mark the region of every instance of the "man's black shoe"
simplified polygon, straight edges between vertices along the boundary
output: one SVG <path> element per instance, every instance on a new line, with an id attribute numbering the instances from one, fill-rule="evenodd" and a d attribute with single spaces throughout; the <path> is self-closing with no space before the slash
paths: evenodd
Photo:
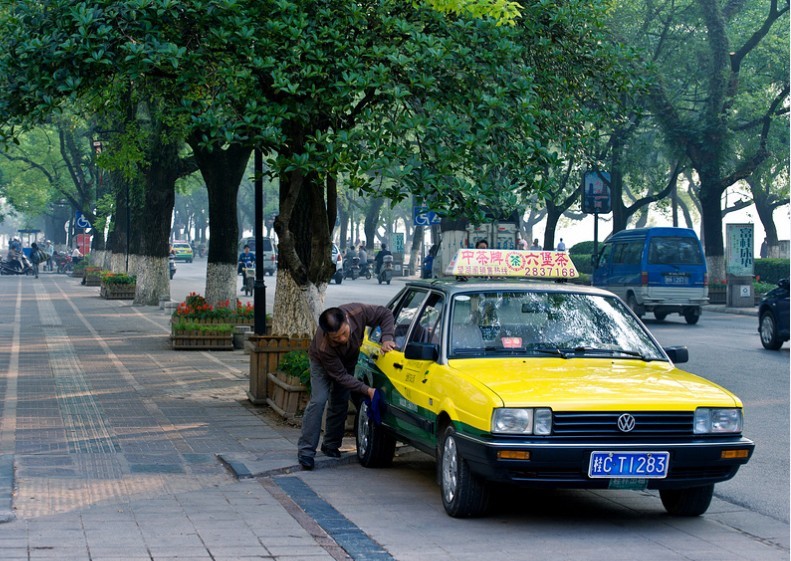
<path id="1" fill-rule="evenodd" d="M 322 446 L 321 451 L 325 456 L 336 459 L 341 458 L 341 453 L 339 449 L 333 449 Z"/>
<path id="2" fill-rule="evenodd" d="M 298 461 L 303 470 L 312 470 L 314 467 L 314 459 L 310 457 L 303 456 L 299 456 Z"/>

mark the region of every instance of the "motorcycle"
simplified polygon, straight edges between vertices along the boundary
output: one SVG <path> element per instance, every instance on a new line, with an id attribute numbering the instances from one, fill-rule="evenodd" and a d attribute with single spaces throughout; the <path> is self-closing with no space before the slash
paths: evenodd
<path id="1" fill-rule="evenodd" d="M 31 275 L 35 273 L 32 265 L 26 256 L 21 252 L 10 250 L 5 258 L 0 261 L 0 275 Z"/>
<path id="2" fill-rule="evenodd" d="M 371 279 L 372 277 L 372 273 L 370 264 L 366 259 L 366 262 L 365 262 L 360 265 L 360 269 L 359 274 L 361 276 L 365 276 L 366 279 Z"/>
<path id="3" fill-rule="evenodd" d="M 176 264 L 175 255 L 171 254 L 168 256 L 169 268 L 169 278 L 172 280 L 176 272 Z"/>
<path id="4" fill-rule="evenodd" d="M 242 268 L 243 282 L 242 286 L 245 296 L 252 296 L 254 291 L 255 271 L 255 262 L 251 262 Z"/>
<path id="5" fill-rule="evenodd" d="M 344 260 L 344 279 L 352 278 L 350 279 L 355 280 L 359 277 L 360 271 L 359 258 L 355 256 L 354 257 L 348 258 Z"/>
<path id="6" fill-rule="evenodd" d="M 393 255 L 386 255 L 382 258 L 382 262 L 378 276 L 378 283 L 381 284 L 384 282 L 389 285 L 390 285 L 393 274 Z"/>
<path id="7" fill-rule="evenodd" d="M 73 264 L 71 255 L 63 252 L 57 252 L 57 251 L 53 253 L 52 260 L 54 262 L 57 272 L 61 274 L 66 273 L 71 273 L 73 270 Z"/>

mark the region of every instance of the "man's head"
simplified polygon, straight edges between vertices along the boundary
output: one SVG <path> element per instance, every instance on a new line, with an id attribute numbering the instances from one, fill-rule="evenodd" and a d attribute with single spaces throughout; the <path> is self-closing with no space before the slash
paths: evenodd
<path id="1" fill-rule="evenodd" d="M 486 240 L 482 239 L 481 239 L 476 242 L 476 249 L 486 249 L 488 248 L 488 244 Z"/>
<path id="2" fill-rule="evenodd" d="M 387 250 L 387 245 L 384 243 L 382 243 L 381 248 L 383 250 Z"/>
<path id="3" fill-rule="evenodd" d="M 334 306 L 323 311 L 319 318 L 319 327 L 326 333 L 332 344 L 337 345 L 341 345 L 348 342 L 350 334 L 350 327 L 342 310 Z"/>
<path id="4" fill-rule="evenodd" d="M 244 244 L 243 251 L 245 252 L 249 252 L 250 250 L 250 246 L 246 244 L 245 246 Z"/>

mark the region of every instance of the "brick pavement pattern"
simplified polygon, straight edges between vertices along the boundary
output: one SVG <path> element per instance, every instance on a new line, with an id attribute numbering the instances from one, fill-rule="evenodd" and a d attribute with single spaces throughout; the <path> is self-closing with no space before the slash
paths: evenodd
<path id="1" fill-rule="evenodd" d="M 152 307 L 133 307 L 130 301 L 100 300 L 97 288 L 80 286 L 77 279 L 43 273 L 38 280 L 21 277 L 0 279 L 0 304 L 5 321 L 0 324 L 0 399 L 0 521 L 0 560 L 9 561 L 34 559 L 71 560 L 134 560 L 342 559 L 346 556 L 320 529 L 298 521 L 286 496 L 276 497 L 255 479 L 237 479 L 233 463 L 250 476 L 265 472 L 284 473 L 294 469 L 297 429 L 280 424 L 247 404 L 248 357 L 240 351 L 217 353 L 169 349 L 169 314 Z M 239 458 L 259 460 L 256 474 L 240 463 Z"/>

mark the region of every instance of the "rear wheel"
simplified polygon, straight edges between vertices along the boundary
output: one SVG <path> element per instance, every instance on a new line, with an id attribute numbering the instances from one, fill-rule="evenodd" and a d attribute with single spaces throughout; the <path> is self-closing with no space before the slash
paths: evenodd
<path id="1" fill-rule="evenodd" d="M 361 465 L 372 468 L 391 466 L 394 455 L 396 443 L 395 439 L 380 426 L 376 425 L 368 416 L 368 407 L 365 402 L 361 402 L 357 411 L 355 427 L 358 460 Z"/>
<path id="2" fill-rule="evenodd" d="M 664 321 L 668 314 L 664 312 L 654 312 L 655 319 L 658 321 Z"/>
<path id="3" fill-rule="evenodd" d="M 687 323 L 691 325 L 697 324 L 700 316 L 700 308 L 686 308 L 683 312 L 684 317 Z"/>
<path id="4" fill-rule="evenodd" d="M 782 345 L 782 341 L 779 337 L 777 330 L 777 326 L 776 321 L 773 315 L 770 311 L 764 311 L 761 315 L 759 325 L 759 330 L 761 342 L 764 347 L 769 350 L 776 350 L 780 349 Z"/>
<path id="5" fill-rule="evenodd" d="M 440 482 L 443 505 L 448 515 L 455 517 L 475 517 L 483 515 L 488 507 L 489 497 L 489 491 L 483 481 L 472 473 L 467 463 L 460 455 L 457 447 L 456 432 L 453 426 L 449 425 L 444 431 L 440 446 L 439 464 L 440 468 Z"/>
<path id="6" fill-rule="evenodd" d="M 627 304 L 632 311 L 640 318 L 642 318 L 644 312 L 642 307 L 638 304 L 634 294 L 630 293 L 627 297 Z"/>
<path id="7" fill-rule="evenodd" d="M 660 490 L 660 497 L 663 505 L 667 512 L 674 516 L 681 516 L 690 517 L 699 516 L 706 512 L 710 504 L 713 495 L 714 483 L 706 486 L 681 489 L 674 489 Z"/>

